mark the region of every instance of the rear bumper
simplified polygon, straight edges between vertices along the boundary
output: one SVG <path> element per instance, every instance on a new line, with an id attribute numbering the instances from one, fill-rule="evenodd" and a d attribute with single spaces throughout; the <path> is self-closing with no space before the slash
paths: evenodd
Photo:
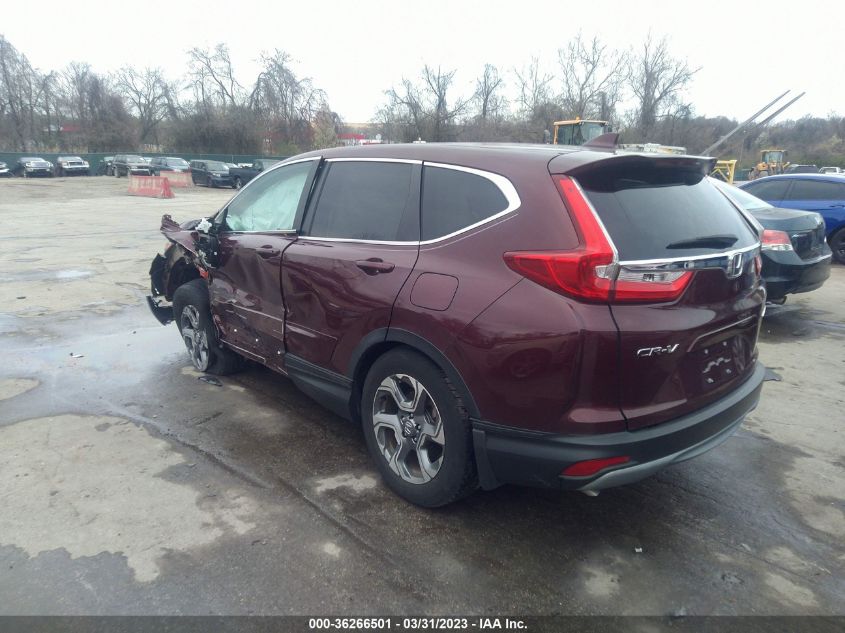
<path id="1" fill-rule="evenodd" d="M 832 255 L 826 246 L 824 255 L 811 260 L 803 260 L 793 252 L 789 251 L 779 252 L 764 252 L 762 274 L 766 287 L 768 300 L 778 300 L 789 294 L 807 292 L 820 288 L 829 277 Z"/>
<path id="2" fill-rule="evenodd" d="M 537 487 L 585 491 L 590 492 L 634 482 L 649 476 L 666 466 L 693 458 L 717 446 L 728 438 L 740 425 L 746 414 L 755 408 L 759 400 L 765 369 L 759 362 L 749 378 L 733 392 L 702 409 L 674 420 L 638 430 L 587 436 L 569 436 L 532 432 L 473 420 L 474 449 L 482 488 L 490 489 L 506 483 Z M 630 461 L 620 466 L 606 469 L 588 477 L 569 477 L 560 475 L 563 470 L 575 462 L 627 455 Z"/>

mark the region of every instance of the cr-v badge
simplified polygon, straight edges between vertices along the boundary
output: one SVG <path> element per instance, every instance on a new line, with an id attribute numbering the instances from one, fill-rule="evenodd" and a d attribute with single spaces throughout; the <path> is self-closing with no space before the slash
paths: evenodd
<path id="1" fill-rule="evenodd" d="M 646 357 L 657 356 L 665 354 L 670 354 L 676 351 L 680 344 L 673 344 L 668 346 L 658 347 L 642 348 L 637 350 L 636 355 L 638 357 Z"/>

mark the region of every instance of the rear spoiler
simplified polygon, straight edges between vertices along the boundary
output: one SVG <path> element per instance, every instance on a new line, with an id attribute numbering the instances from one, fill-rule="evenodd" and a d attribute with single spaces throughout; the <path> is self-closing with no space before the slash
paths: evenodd
<path id="1" fill-rule="evenodd" d="M 584 152 L 583 161 L 579 160 L 578 152 L 558 156 L 549 163 L 549 171 L 553 174 L 567 174 L 575 177 L 599 170 L 610 169 L 623 169 L 627 167 L 635 168 L 650 167 L 656 169 L 677 169 L 690 172 L 700 173 L 702 177 L 708 176 L 712 171 L 717 159 L 709 157 L 670 154 L 619 152 L 605 150 L 607 155 L 597 159 L 597 155 L 592 152 Z"/>

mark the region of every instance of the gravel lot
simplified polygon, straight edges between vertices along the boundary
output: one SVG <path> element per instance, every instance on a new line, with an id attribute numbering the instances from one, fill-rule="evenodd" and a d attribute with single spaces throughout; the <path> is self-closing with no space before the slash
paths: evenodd
<path id="1" fill-rule="evenodd" d="M 302 396 L 286 379 L 258 366 L 213 385 L 197 380 L 174 326 L 160 327 L 144 305 L 150 259 L 165 243 L 157 228 L 163 212 L 180 221 L 209 214 L 228 200 L 231 190 L 181 189 L 171 201 L 126 196 L 126 179 L 92 178 L 0 181 L 0 439 L 0 614 L 699 614 L 845 614 L 845 451 L 843 391 L 845 384 L 845 268 L 837 267 L 822 290 L 790 298 L 784 307 L 771 307 L 761 332 L 760 359 L 781 378 L 766 383 L 761 404 L 735 436 L 716 450 L 635 485 L 604 492 L 598 497 L 504 487 L 435 512 L 409 506 L 383 487 L 368 458 L 360 431 Z"/>

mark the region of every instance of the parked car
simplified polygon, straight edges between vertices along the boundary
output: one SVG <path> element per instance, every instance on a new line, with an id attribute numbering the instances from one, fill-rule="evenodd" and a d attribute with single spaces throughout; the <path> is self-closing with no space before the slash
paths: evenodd
<path id="1" fill-rule="evenodd" d="M 204 160 L 195 160 L 190 162 L 190 169 L 193 183 L 199 185 L 204 185 L 212 188 L 221 186 L 228 187 L 234 187 L 233 181 L 229 173 L 229 169 L 222 161 Z"/>
<path id="2" fill-rule="evenodd" d="M 726 440 L 758 401 L 765 369 L 757 362 L 756 339 L 766 296 L 760 278 L 760 244 L 755 226 L 708 180 L 711 159 L 659 154 L 627 154 L 552 146 L 432 144 L 327 149 L 299 156 L 267 170 L 211 217 L 178 224 L 165 215 L 161 230 L 171 244 L 152 263 L 150 307 L 162 324 L 175 320 L 195 367 L 216 375 L 235 371 L 246 357 L 284 374 L 326 407 L 362 425 L 367 446 L 388 486 L 411 502 L 429 507 L 446 504 L 476 489 L 508 483 L 596 493 L 602 489 L 639 480 L 668 465 L 697 456 Z"/>
<path id="3" fill-rule="evenodd" d="M 825 240 L 825 224 L 821 215 L 813 212 L 777 208 L 741 189 L 716 180 L 714 184 L 754 217 L 762 227 L 762 275 L 766 285 L 767 299 L 776 303 L 782 303 L 788 294 L 808 292 L 820 288 L 830 275 L 831 251 Z"/>
<path id="4" fill-rule="evenodd" d="M 819 173 L 826 174 L 845 174 L 845 170 L 839 167 L 833 166 L 828 166 L 820 168 Z"/>
<path id="5" fill-rule="evenodd" d="M 845 265 L 845 180 L 840 176 L 828 174 L 816 174 L 788 175 L 784 174 L 764 178 L 740 185 L 742 189 L 776 207 L 782 207 L 808 211 L 814 211 L 822 215 L 826 228 L 827 240 L 835 260 Z"/>
<path id="6" fill-rule="evenodd" d="M 0 177 L 12 177 L 12 171 L 5 162 L 0 162 Z"/>
<path id="7" fill-rule="evenodd" d="M 39 157 L 22 157 L 17 160 L 12 172 L 25 178 L 41 176 L 48 177 L 53 177 L 53 164 Z"/>
<path id="8" fill-rule="evenodd" d="M 54 171 L 54 176 L 60 176 L 89 175 L 90 164 L 78 156 L 58 156 Z"/>
<path id="9" fill-rule="evenodd" d="M 113 176 L 113 166 L 114 156 L 106 156 L 101 159 L 97 167 L 96 175 L 102 175 Z"/>
<path id="10" fill-rule="evenodd" d="M 190 164 L 184 159 L 176 157 L 153 157 L 150 162 L 150 167 L 153 174 L 157 176 L 161 175 L 161 172 L 190 172 Z"/>
<path id="11" fill-rule="evenodd" d="M 234 188 L 239 189 L 245 184 L 264 171 L 279 163 L 280 159 L 257 159 L 250 166 L 244 167 L 241 166 L 229 169 L 233 182 Z"/>
<path id="12" fill-rule="evenodd" d="M 785 174 L 797 174 L 812 173 L 814 174 L 819 173 L 819 169 L 816 165 L 796 164 L 792 164 L 787 167 L 784 171 Z"/>
<path id="13" fill-rule="evenodd" d="M 112 172 L 115 177 L 134 175 L 152 175 L 150 166 L 141 156 L 135 155 L 116 155 L 112 164 Z"/>

